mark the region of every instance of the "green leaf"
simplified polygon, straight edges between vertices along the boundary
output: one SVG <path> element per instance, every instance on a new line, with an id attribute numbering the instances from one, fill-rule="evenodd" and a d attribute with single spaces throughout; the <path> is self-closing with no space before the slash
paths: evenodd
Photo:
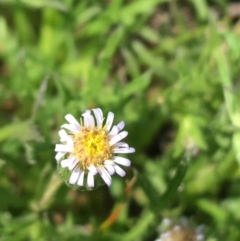
<path id="1" fill-rule="evenodd" d="M 113 55 L 118 47 L 120 45 L 124 35 L 124 30 L 123 28 L 119 28 L 112 32 L 112 33 L 108 38 L 106 42 L 105 47 L 102 51 L 101 54 L 100 59 L 110 59 Z"/>
<path id="2" fill-rule="evenodd" d="M 176 145 L 174 156 L 178 156 L 186 150 L 193 150 L 203 149 L 203 150 L 207 149 L 206 141 L 203 134 L 202 128 L 206 125 L 205 120 L 205 119 L 199 116 L 187 115 L 181 119 L 178 133 L 175 140 L 175 147 Z"/>
<path id="3" fill-rule="evenodd" d="M 153 70 L 158 72 L 160 67 L 163 66 L 163 58 L 162 60 L 161 56 L 156 56 L 155 52 L 150 51 L 144 44 L 139 41 L 134 41 L 132 44 L 134 51 L 138 56 L 141 62 L 150 66 Z"/>
<path id="4" fill-rule="evenodd" d="M 229 65 L 229 61 L 226 56 L 226 54 L 222 49 L 218 49 L 215 54 L 215 57 L 217 62 L 221 80 L 223 88 L 225 100 L 225 102 L 229 115 L 233 125 L 238 128 L 240 128 L 240 107 L 239 103 L 240 99 L 239 94 L 239 89 L 234 88 L 233 84 L 232 83 L 232 76 L 231 69 Z"/>
<path id="5" fill-rule="evenodd" d="M 121 21 L 126 25 L 131 25 L 134 23 L 135 19 L 139 14 L 143 14 L 145 15 L 150 14 L 153 10 L 154 12 L 154 7 L 158 4 L 164 2 L 168 2 L 168 0 L 152 0 L 144 1 L 146 0 L 141 0 L 139 1 L 133 1 L 126 5 L 122 10 L 120 14 L 121 14 Z"/>
<path id="6" fill-rule="evenodd" d="M 0 141 L 2 141 L 6 139 L 7 138 L 12 137 L 20 139 L 22 142 L 33 141 L 31 140 L 38 141 L 42 141 L 42 138 L 40 134 L 34 125 L 29 121 L 23 121 L 21 122 L 14 123 L 5 126 L 0 129 Z"/>
<path id="7" fill-rule="evenodd" d="M 163 209 L 164 208 L 166 208 L 169 203 L 173 200 L 173 198 L 176 194 L 178 188 L 183 180 L 184 177 L 187 171 L 189 160 L 190 162 L 190 154 L 186 153 L 185 157 L 181 160 L 177 168 L 176 172 L 174 176 L 170 181 L 167 189 L 162 196 L 159 201 L 159 203 L 155 209 L 156 212 Z"/>
<path id="8" fill-rule="evenodd" d="M 233 149 L 236 155 L 236 158 L 239 165 L 240 165 L 240 132 L 237 132 L 233 134 L 232 141 Z"/>
<path id="9" fill-rule="evenodd" d="M 76 20 L 76 24 L 81 25 L 86 23 L 91 20 L 91 19 L 95 17 L 101 12 L 101 8 L 98 6 L 92 6 L 85 9 L 81 6 L 78 7 L 78 8 L 74 10 L 74 14 L 75 13 L 77 17 Z"/>
<path id="10" fill-rule="evenodd" d="M 137 60 L 136 58 L 131 51 L 130 52 L 127 48 L 123 48 L 122 47 L 121 52 L 127 64 L 126 63 L 126 67 L 128 71 L 132 76 L 132 77 L 136 78 L 140 73 L 140 72 Z"/>
<path id="11" fill-rule="evenodd" d="M 139 218 L 139 220 L 134 227 L 131 228 L 130 231 L 122 235 L 122 237 L 118 240 L 120 241 L 133 240 L 137 240 L 141 237 L 142 238 L 153 221 L 154 221 L 155 215 L 152 211 L 148 210 L 147 210 L 143 213 L 142 217 Z"/>
<path id="12" fill-rule="evenodd" d="M 128 84 L 125 85 L 122 89 L 120 93 L 122 98 L 128 98 L 130 95 L 135 94 L 139 94 L 141 93 L 149 86 L 151 78 L 152 73 L 151 71 L 147 71 L 142 75 L 137 77 Z"/>
<path id="13" fill-rule="evenodd" d="M 195 8 L 199 19 L 202 20 L 207 20 L 208 14 L 209 9 L 206 1 L 204 0 L 192 0 L 193 4 Z"/>
<path id="14" fill-rule="evenodd" d="M 207 213 L 217 222 L 222 222 L 226 221 L 227 217 L 227 213 L 225 211 L 219 204 L 207 199 L 201 199 L 197 201 L 197 206 L 203 211 Z"/>
<path id="15" fill-rule="evenodd" d="M 68 8 L 64 3 L 60 1 L 48 0 L 33 0 L 35 1 L 27 0 L 20 0 L 20 2 L 25 4 L 30 7 L 40 8 L 49 7 L 59 10 L 63 11 L 67 11 L 68 9 Z"/>

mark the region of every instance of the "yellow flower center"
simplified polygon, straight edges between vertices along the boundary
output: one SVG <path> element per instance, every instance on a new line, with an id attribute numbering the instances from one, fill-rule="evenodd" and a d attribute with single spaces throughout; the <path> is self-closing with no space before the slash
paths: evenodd
<path id="1" fill-rule="evenodd" d="M 80 132 L 74 135 L 74 154 L 77 158 L 79 160 L 78 164 L 79 166 L 82 170 L 86 170 L 86 168 L 92 164 L 96 166 L 102 166 L 105 160 L 111 158 L 111 149 L 109 145 L 109 137 L 107 136 L 105 128 L 100 128 L 102 129 L 96 128 L 82 127 Z"/>

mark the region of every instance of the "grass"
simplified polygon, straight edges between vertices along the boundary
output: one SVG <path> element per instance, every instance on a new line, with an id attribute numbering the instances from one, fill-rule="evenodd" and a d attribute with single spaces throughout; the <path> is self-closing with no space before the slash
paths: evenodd
<path id="1" fill-rule="evenodd" d="M 190 0 L 186 1 L 142 0 L 131 1 L 117 0 L 112 1 L 36 0 L 1 0 L 0 5 L 0 219 L 0 240 L 13 241 L 32 240 L 36 241 L 69 240 L 155 240 L 159 236 L 157 229 L 164 218 L 179 220 L 184 216 L 194 225 L 204 225 L 205 241 L 238 240 L 240 235 L 239 226 L 240 146 L 239 69 L 240 51 L 240 28 L 239 17 L 230 11 L 232 2 L 225 0 L 206 1 Z M 129 135 L 126 141 L 137 150 L 131 157 L 132 167 L 127 169 L 127 178 L 113 177 L 112 187 L 104 186 L 90 192 L 73 190 L 59 180 L 54 153 L 54 145 L 59 142 L 57 134 L 66 114 L 70 113 L 77 117 L 86 109 L 101 107 L 105 114 L 109 111 L 115 112 L 115 123 L 124 119 Z"/>

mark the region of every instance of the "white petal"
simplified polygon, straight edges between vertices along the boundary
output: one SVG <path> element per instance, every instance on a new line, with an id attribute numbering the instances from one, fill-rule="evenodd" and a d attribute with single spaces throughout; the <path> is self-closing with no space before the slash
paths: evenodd
<path id="1" fill-rule="evenodd" d="M 124 166 L 130 166 L 131 165 L 131 161 L 129 159 L 122 157 L 117 156 L 113 157 L 114 162 L 120 164 Z"/>
<path id="2" fill-rule="evenodd" d="M 87 168 L 93 175 L 97 174 L 97 168 L 93 165 L 91 165 L 88 167 Z"/>
<path id="3" fill-rule="evenodd" d="M 113 165 L 104 165 L 107 170 L 111 176 L 112 175 L 115 173 L 115 167 L 114 169 Z"/>
<path id="4" fill-rule="evenodd" d="M 120 147 L 129 148 L 129 145 L 127 143 L 123 142 L 119 142 L 114 145 L 115 149 L 116 147 Z"/>
<path id="5" fill-rule="evenodd" d="M 135 151 L 135 149 L 131 147 L 129 148 L 116 148 L 112 149 L 112 152 L 115 153 L 134 153 Z"/>
<path id="6" fill-rule="evenodd" d="M 69 114 L 68 114 L 64 116 L 66 117 L 65 118 L 70 124 L 74 124 L 80 126 L 79 122 L 77 121 L 73 115 Z"/>
<path id="7" fill-rule="evenodd" d="M 204 235 L 202 234 L 196 234 L 196 239 L 197 241 L 201 241 L 204 240 Z"/>
<path id="8" fill-rule="evenodd" d="M 112 130 L 108 133 L 109 136 L 113 136 L 118 134 L 119 130 L 118 130 L 117 126 L 113 126 Z"/>
<path id="9" fill-rule="evenodd" d="M 110 174 L 104 169 L 100 168 L 97 168 L 98 172 L 104 181 L 108 186 L 110 186 L 112 181 L 111 178 Z"/>
<path id="10" fill-rule="evenodd" d="M 104 165 L 114 165 L 114 162 L 111 160 L 105 160 L 104 163 Z"/>
<path id="11" fill-rule="evenodd" d="M 88 112 L 81 115 L 84 117 L 84 126 L 87 127 L 91 127 L 91 128 L 95 126 L 95 122 L 93 116 L 89 113 L 91 112 Z"/>
<path id="12" fill-rule="evenodd" d="M 70 166 L 73 170 L 73 168 L 76 164 L 76 160 L 75 162 L 76 159 L 75 156 L 72 156 L 68 158 L 61 161 L 61 163 L 60 163 L 63 168 L 64 168 L 68 167 L 71 171 Z M 74 165 L 73 167 L 71 166 Z"/>
<path id="13" fill-rule="evenodd" d="M 67 153 L 63 152 L 59 152 L 55 155 L 55 159 L 58 161 Z"/>
<path id="14" fill-rule="evenodd" d="M 77 181 L 79 177 L 80 173 L 80 169 L 79 168 L 75 168 L 72 173 L 70 177 L 69 182 L 71 184 L 75 184 Z"/>
<path id="15" fill-rule="evenodd" d="M 72 161 L 68 159 L 70 158 L 66 159 L 65 159 L 60 162 L 61 166 L 64 168 L 68 167 L 71 162 Z"/>
<path id="16" fill-rule="evenodd" d="M 124 121 L 121 121 L 121 122 L 117 124 L 117 127 L 120 132 L 124 127 L 125 125 Z"/>
<path id="17" fill-rule="evenodd" d="M 106 130 L 107 132 L 111 129 L 114 117 L 114 114 L 111 112 L 109 112 L 106 120 Z"/>
<path id="18" fill-rule="evenodd" d="M 60 127 L 63 128 L 67 129 L 73 132 L 79 132 L 81 128 L 80 125 L 77 125 L 73 123 L 74 124 L 64 124 Z"/>
<path id="19" fill-rule="evenodd" d="M 115 170 L 118 175 L 122 177 L 125 176 L 126 172 L 120 167 L 118 165 L 114 165 Z"/>
<path id="20" fill-rule="evenodd" d="M 97 108 L 98 111 L 100 115 L 101 119 L 103 119 L 103 113 L 101 109 L 99 108 Z"/>
<path id="21" fill-rule="evenodd" d="M 90 110 L 86 110 L 83 114 L 89 114 L 87 115 L 91 114 L 91 111 Z"/>
<path id="22" fill-rule="evenodd" d="M 67 136 L 68 136 L 65 130 L 61 129 L 58 133 L 60 137 L 60 141 L 62 141 L 66 140 Z"/>
<path id="23" fill-rule="evenodd" d="M 55 151 L 60 152 L 72 152 L 73 150 L 73 148 L 67 145 L 60 144 L 56 144 L 55 149 Z"/>
<path id="24" fill-rule="evenodd" d="M 68 167 L 68 168 L 70 171 L 74 169 L 74 168 L 78 162 L 78 160 L 74 155 L 73 158 L 72 158 L 70 163 Z"/>
<path id="25" fill-rule="evenodd" d="M 115 144 L 124 138 L 128 135 L 128 132 L 126 131 L 122 131 L 124 132 L 117 133 L 119 134 L 115 136 L 110 140 L 109 145 L 111 146 Z"/>
<path id="26" fill-rule="evenodd" d="M 95 109 L 93 109 L 93 111 L 95 115 L 97 126 L 97 127 L 101 127 L 103 122 L 103 114 L 101 109 L 99 108 Z"/>
<path id="27" fill-rule="evenodd" d="M 94 187 L 94 175 L 90 172 L 89 171 L 87 179 L 87 183 L 88 187 Z"/>
<path id="28" fill-rule="evenodd" d="M 98 111 L 100 115 L 101 119 L 103 119 L 103 113 L 101 109 L 99 108 L 97 108 Z"/>
<path id="29" fill-rule="evenodd" d="M 74 146 L 74 144 L 72 136 L 67 136 L 66 141 L 66 145 L 73 148 Z"/>
<path id="30" fill-rule="evenodd" d="M 82 171 L 77 182 L 78 187 L 79 186 L 83 186 L 84 180 L 84 176 L 85 172 L 83 171 Z"/>

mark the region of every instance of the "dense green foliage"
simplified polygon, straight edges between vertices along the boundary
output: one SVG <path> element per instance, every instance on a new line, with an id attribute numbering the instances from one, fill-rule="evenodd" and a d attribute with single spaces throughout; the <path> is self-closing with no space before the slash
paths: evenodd
<path id="1" fill-rule="evenodd" d="M 231 1 L 223 0 L 208 1 L 204 0 L 173 1 L 161 0 L 112 0 L 107 1 L 87 0 L 1 0 L 0 5 L 0 209 L 0 241 L 113 240 L 119 241 L 152 240 L 157 238 L 157 228 L 163 217 L 175 218 L 188 217 L 195 225 L 204 224 L 206 240 L 238 241 L 240 236 L 240 168 L 240 109 L 239 105 L 240 47 L 240 29 L 239 14 L 231 11 Z M 78 118 L 86 109 L 100 106 L 106 115 L 109 110 L 115 112 L 115 123 L 124 120 L 129 134 L 127 138 L 129 145 L 136 148 L 136 153 L 129 155 L 132 163 L 124 179 L 114 175 L 112 187 L 103 186 L 93 191 L 84 192 L 73 190 L 59 180 L 53 145 L 59 142 L 58 131 L 64 120 L 65 114 L 70 113 Z"/>

